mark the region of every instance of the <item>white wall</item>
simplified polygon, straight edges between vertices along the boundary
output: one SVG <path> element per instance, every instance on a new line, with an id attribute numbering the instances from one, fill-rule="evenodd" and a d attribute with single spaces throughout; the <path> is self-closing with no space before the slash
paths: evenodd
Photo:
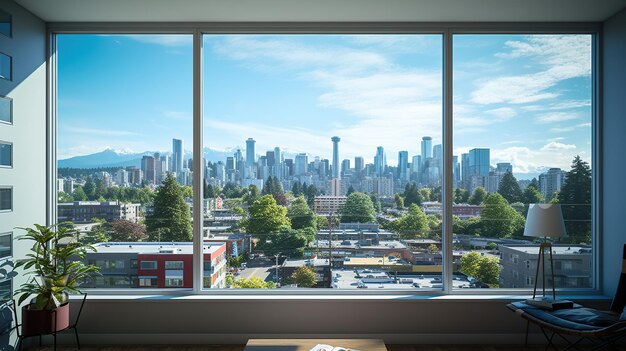
<path id="1" fill-rule="evenodd" d="M 603 290 L 606 295 L 611 295 L 615 293 L 619 275 L 621 270 L 622 247 L 626 242 L 626 224 L 623 219 L 626 212 L 626 163 L 624 159 L 624 150 L 626 150 L 626 97 L 626 8 L 605 22 L 603 30 L 603 57 L 602 61 L 603 75 L 603 113 L 601 146 L 603 154 L 601 175 L 603 186 L 602 214 L 601 218 L 602 232 L 601 259 L 603 266 Z"/>
<path id="2" fill-rule="evenodd" d="M 0 95 L 13 98 L 13 125 L 0 124 L 0 140 L 13 142 L 13 169 L 0 168 L 0 185 L 13 186 L 13 212 L 0 213 L 0 232 L 14 232 L 14 237 L 23 234 L 14 227 L 30 226 L 34 223 L 46 224 L 46 79 L 45 51 L 46 43 L 46 32 L 45 23 L 12 1 L 0 0 L 0 9 L 13 15 L 13 35 L 11 39 L 0 34 L 0 51 L 13 57 L 13 81 L 0 79 Z M 30 246 L 27 242 L 14 241 L 14 257 L 23 257 Z M 21 274 L 14 278 L 14 289 L 24 281 L 25 277 Z M 0 338 L 0 344 L 7 341 Z"/>

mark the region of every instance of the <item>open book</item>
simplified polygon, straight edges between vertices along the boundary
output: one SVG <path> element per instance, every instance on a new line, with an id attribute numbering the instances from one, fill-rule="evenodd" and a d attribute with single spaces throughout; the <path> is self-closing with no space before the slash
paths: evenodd
<path id="1" fill-rule="evenodd" d="M 360 351 L 358 350 L 341 347 L 334 347 L 330 345 L 322 344 L 317 344 L 317 345 L 313 347 L 310 351 Z"/>

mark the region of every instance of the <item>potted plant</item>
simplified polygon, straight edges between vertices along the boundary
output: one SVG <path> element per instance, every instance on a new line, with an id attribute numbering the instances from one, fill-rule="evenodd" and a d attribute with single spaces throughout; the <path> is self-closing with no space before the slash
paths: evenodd
<path id="1" fill-rule="evenodd" d="M 86 265 L 77 259 L 84 258 L 88 250 L 96 251 L 93 247 L 71 240 L 76 232 L 68 226 L 53 225 L 48 227 L 35 224 L 33 228 L 18 228 L 26 231 L 27 233 L 17 239 L 35 241 L 25 259 L 16 261 L 16 267 L 23 267 L 32 277 L 15 292 L 18 297 L 18 306 L 31 297 L 33 298 L 22 309 L 22 331 L 24 335 L 32 335 L 47 334 L 62 330 L 69 326 L 69 314 L 68 293 L 80 293 L 79 286 L 86 279 L 98 272 L 98 267 L 91 265 Z M 70 240 L 66 245 L 58 245 L 63 239 Z"/>

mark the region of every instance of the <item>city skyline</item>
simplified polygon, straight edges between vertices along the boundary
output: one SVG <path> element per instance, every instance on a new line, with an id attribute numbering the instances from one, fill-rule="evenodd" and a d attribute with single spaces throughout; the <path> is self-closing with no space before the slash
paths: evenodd
<path id="1" fill-rule="evenodd" d="M 406 150 L 412 156 L 420 153 L 420 135 L 432 135 L 434 145 L 441 143 L 441 63 L 438 35 L 357 36 L 324 35 L 302 36 L 224 36 L 206 36 L 205 74 L 221 85 L 205 79 L 205 147 L 217 150 L 243 148 L 245 140 L 254 132 L 258 150 L 269 150 L 278 144 L 289 153 L 306 153 L 332 159 L 328 139 L 335 135 L 342 136 L 340 160 L 362 156 L 370 164 L 375 154 L 369 150 L 379 144 L 385 147 L 389 164 L 395 164 L 398 151 Z M 567 169 L 576 153 L 591 163 L 590 60 L 590 37 L 583 35 L 525 36 L 520 35 L 455 36 L 455 105 L 454 154 L 459 156 L 473 147 L 491 148 L 493 162 L 512 162 L 515 175 L 531 178 L 549 167 Z M 159 140 L 170 140 L 163 135 L 191 141 L 191 67 L 191 40 L 184 36 L 80 36 L 60 36 L 59 87 L 59 159 L 88 154 L 108 148 L 136 151 L 168 150 Z M 105 73 L 135 76 L 154 75 L 150 90 L 131 82 L 136 91 L 129 93 L 123 89 L 110 89 L 112 82 L 103 81 Z M 130 67 L 116 66 L 96 73 L 94 67 L 116 60 L 124 51 L 132 57 Z M 85 116 L 101 116 L 98 120 L 119 121 L 123 127 L 114 130 Z M 96 89 L 82 89 L 85 75 L 104 84 Z M 100 109 L 103 94 L 120 102 L 121 109 L 110 106 Z M 156 88 L 167 80 L 169 89 Z M 145 66 L 130 72 L 134 64 Z M 85 46 L 95 50 L 89 54 L 85 52 Z M 518 86 L 527 88 L 520 92 Z"/>

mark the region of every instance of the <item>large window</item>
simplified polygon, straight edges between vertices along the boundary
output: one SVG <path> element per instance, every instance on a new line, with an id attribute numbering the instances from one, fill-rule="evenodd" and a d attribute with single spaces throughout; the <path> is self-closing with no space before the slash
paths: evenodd
<path id="1" fill-rule="evenodd" d="M 192 35 L 82 35 L 56 35 L 58 51 L 58 222 L 66 222 L 76 230 L 79 240 L 93 245 L 96 251 L 88 254 L 85 260 L 97 262 L 104 277 L 95 281 L 99 288 L 156 286 L 155 281 L 163 281 L 165 272 L 156 270 L 157 261 L 140 261 L 140 254 L 172 255 L 181 253 L 191 256 L 193 195 L 192 146 Z M 158 271 L 158 278 L 134 279 L 143 270 L 149 270 L 150 277 Z"/>
<path id="2" fill-rule="evenodd" d="M 204 105 L 205 193 L 209 241 L 225 240 L 227 244 L 228 271 L 226 287 L 264 287 L 361 289 L 442 289 L 441 257 L 442 113 L 442 35 L 204 35 Z M 459 284 L 470 284 L 459 277 Z"/>
<path id="3" fill-rule="evenodd" d="M 56 34 L 58 54 L 58 207 L 58 221 L 75 227 L 79 239 L 96 247 L 84 260 L 104 263 L 103 278 L 96 281 L 96 287 L 231 289 L 247 288 L 296 290 L 306 288 L 364 291 L 454 291 L 474 289 L 533 289 L 539 241 L 523 236 L 526 214 L 531 203 L 560 203 L 569 236 L 553 242 L 556 288 L 592 288 L 595 276 L 592 215 L 593 34 L 441 34 L 433 34 L 202 34 L 199 42 L 191 34 L 136 35 Z M 452 86 L 444 85 L 445 67 L 451 68 Z M 194 128 L 201 126 L 202 140 L 193 138 Z M 451 100 L 453 115 L 444 113 L 444 106 Z"/>
<path id="4" fill-rule="evenodd" d="M 587 288 L 592 286 L 591 190 L 592 140 L 592 79 L 591 75 L 592 39 L 590 35 L 454 35 L 454 169 L 461 169 L 460 173 L 455 174 L 454 208 L 476 209 L 474 214 L 454 213 L 455 262 L 461 271 L 479 281 L 486 287 L 515 288 L 533 288 L 539 250 L 538 241 L 522 235 L 529 203 L 560 203 L 568 235 L 555 242 L 553 249 L 555 284 L 557 288 Z"/>

